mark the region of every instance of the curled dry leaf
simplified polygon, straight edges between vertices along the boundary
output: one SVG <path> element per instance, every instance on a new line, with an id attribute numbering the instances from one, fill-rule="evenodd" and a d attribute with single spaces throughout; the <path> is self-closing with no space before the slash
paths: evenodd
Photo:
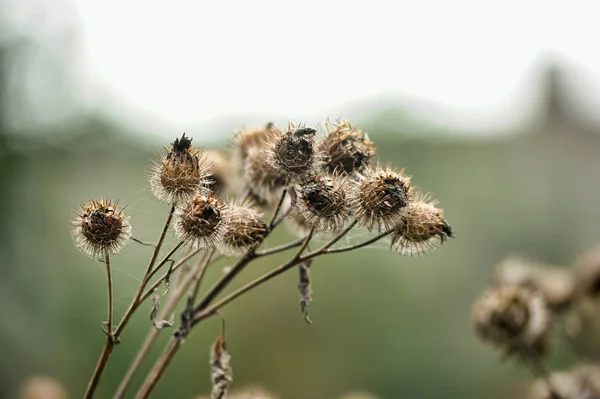
<path id="1" fill-rule="evenodd" d="M 210 361 L 212 386 L 211 399 L 226 399 L 227 391 L 233 380 L 232 375 L 232 370 L 229 365 L 230 359 L 229 353 L 227 352 L 225 339 L 223 334 L 220 334 L 211 349 L 211 357 Z"/>
<path id="2" fill-rule="evenodd" d="M 299 269 L 299 279 L 298 288 L 301 296 L 300 303 L 300 309 L 307 323 L 312 324 L 312 321 L 309 317 L 308 309 L 309 303 L 312 299 L 312 291 L 310 273 L 310 268 L 312 264 L 312 259 L 310 259 L 304 262 L 303 262 L 298 265 Z"/>

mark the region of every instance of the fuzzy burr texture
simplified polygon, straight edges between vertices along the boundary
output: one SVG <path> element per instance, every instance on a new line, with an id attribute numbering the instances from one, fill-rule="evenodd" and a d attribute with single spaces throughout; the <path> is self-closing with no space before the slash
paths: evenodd
<path id="1" fill-rule="evenodd" d="M 316 232 L 333 232 L 341 230 L 351 213 L 348 199 L 346 193 L 346 184 L 343 178 L 313 174 L 301 179 L 297 184 L 292 187 L 294 199 L 293 204 L 305 223 L 310 228 L 314 228 Z"/>
<path id="2" fill-rule="evenodd" d="M 327 123 L 327 132 L 325 138 L 318 143 L 318 152 L 322 155 L 323 159 L 322 163 L 325 169 L 328 173 L 351 174 L 355 172 L 360 172 L 367 168 L 371 158 L 375 156 L 376 152 L 373 143 L 369 138 L 367 134 L 353 126 L 347 121 L 335 124 Z"/>
<path id="3" fill-rule="evenodd" d="M 210 166 L 199 149 L 192 146 L 192 139 L 185 136 L 185 133 L 181 138 L 174 141 L 171 148 L 166 147 L 160 155 L 159 161 L 153 165 L 149 176 L 150 186 L 153 194 L 158 200 L 171 203 L 178 203 L 191 200 L 197 193 L 206 193 L 205 187 L 210 184 L 209 176 L 211 175 Z"/>
<path id="4" fill-rule="evenodd" d="M 543 355 L 546 350 L 549 326 L 549 314 L 542 296 L 533 290 L 517 286 L 505 286 L 486 292 L 480 300 L 475 304 L 472 315 L 475 331 L 481 340 L 494 346 L 506 354 L 518 352 L 533 356 Z"/>
<path id="5" fill-rule="evenodd" d="M 315 151 L 315 142 L 316 130 L 312 128 L 308 128 L 303 125 L 298 126 L 291 124 L 286 131 L 279 128 L 273 128 L 269 137 L 264 143 L 267 160 L 272 167 L 281 175 L 293 178 L 298 178 L 303 176 L 312 171 L 317 157 Z"/>
<path id="6" fill-rule="evenodd" d="M 353 181 L 353 193 L 352 206 L 356 220 L 370 231 L 376 228 L 381 232 L 390 230 L 401 222 L 403 208 L 407 206 L 412 199 L 410 178 L 399 172 L 386 168 L 377 167 L 373 169 L 367 169 Z"/>
<path id="7" fill-rule="evenodd" d="M 262 214 L 256 211 L 253 207 L 243 205 L 232 205 L 229 209 L 229 218 L 223 238 L 219 245 L 219 249 L 223 254 L 232 256 L 245 254 L 249 250 L 255 248 L 261 244 L 266 237 L 268 229 L 266 224 L 262 219 Z"/>
<path id="8" fill-rule="evenodd" d="M 211 357 L 210 361 L 212 386 L 211 399 L 226 399 L 229 387 L 233 380 L 232 375 L 232 370 L 229 364 L 231 356 L 229 354 L 226 348 L 226 343 L 223 335 L 219 335 L 211 349 Z"/>
<path id="9" fill-rule="evenodd" d="M 583 365 L 569 372 L 557 372 L 553 373 L 549 376 L 549 380 L 552 384 L 552 388 L 555 390 L 554 395 L 550 392 L 546 379 L 539 379 L 534 382 L 529 390 L 528 399 L 555 399 L 557 394 L 562 399 L 595 399 L 600 397 L 600 367 L 593 365 Z"/>
<path id="10" fill-rule="evenodd" d="M 70 223 L 75 226 L 72 234 L 76 247 L 83 253 L 91 258 L 98 259 L 105 255 L 106 251 L 111 254 L 120 252 L 127 242 L 131 235 L 131 227 L 128 221 L 129 217 L 123 213 L 123 209 L 118 210 L 118 203 L 113 203 L 109 200 L 101 199 L 91 201 L 81 205 L 81 212 L 76 214 L 77 218 Z"/>
<path id="11" fill-rule="evenodd" d="M 176 214 L 175 230 L 179 239 L 183 241 L 186 245 L 190 245 L 195 248 L 214 248 L 220 243 L 227 230 L 227 224 L 229 220 L 227 207 L 220 202 L 215 196 L 208 194 L 207 196 L 199 195 L 190 202 L 178 208 Z"/>
<path id="12" fill-rule="evenodd" d="M 209 190 L 218 195 L 223 196 L 229 193 L 232 182 L 231 181 L 231 167 L 230 162 L 226 154 L 221 151 L 213 149 L 203 151 L 206 159 L 207 163 L 211 165 L 211 174 L 207 181 L 206 186 Z"/>
<path id="13" fill-rule="evenodd" d="M 442 245 L 447 239 L 453 237 L 453 231 L 444 218 L 442 209 L 435 208 L 435 202 L 430 202 L 424 199 L 419 201 L 412 202 L 402 209 L 398 223 L 394 228 L 391 241 L 391 247 L 401 254 L 411 256 L 417 256 L 422 254 L 431 252 Z"/>

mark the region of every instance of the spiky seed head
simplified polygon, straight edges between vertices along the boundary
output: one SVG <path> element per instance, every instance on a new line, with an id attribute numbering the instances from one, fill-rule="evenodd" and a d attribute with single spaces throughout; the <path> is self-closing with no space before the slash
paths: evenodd
<path id="1" fill-rule="evenodd" d="M 275 206 L 279 200 L 287 183 L 286 177 L 282 175 L 268 162 L 264 152 L 258 148 L 251 148 L 248 153 L 245 162 L 245 167 L 243 172 L 246 189 L 249 193 L 251 198 L 261 205 L 267 207 Z"/>
<path id="2" fill-rule="evenodd" d="M 504 286 L 487 291 L 474 306 L 472 316 L 475 332 L 481 340 L 495 347 L 507 355 L 520 351 L 532 355 L 542 355 L 546 351 L 549 326 L 549 314 L 542 296 L 538 292 L 519 286 Z"/>
<path id="3" fill-rule="evenodd" d="M 391 247 L 402 255 L 415 256 L 430 252 L 441 246 L 449 237 L 453 237 L 453 231 L 444 218 L 443 210 L 435 207 L 435 202 L 431 201 L 425 196 L 420 196 L 421 199 L 410 203 L 401 210 L 400 219 L 396 226 L 394 227 L 391 239 Z"/>
<path id="4" fill-rule="evenodd" d="M 276 127 L 272 128 L 269 139 L 264 143 L 268 161 L 271 165 L 280 175 L 293 178 L 300 177 L 308 173 L 312 170 L 315 159 L 315 151 L 314 146 L 316 130 L 302 125 L 296 126 L 291 123 L 286 131 Z"/>
<path id="5" fill-rule="evenodd" d="M 258 128 L 247 130 L 241 130 L 235 133 L 235 142 L 237 157 L 240 158 L 242 165 L 251 150 L 261 148 L 265 142 L 269 140 L 270 137 L 272 137 L 275 126 L 273 123 L 269 123 L 262 128 Z"/>
<path id="6" fill-rule="evenodd" d="M 363 171 L 369 164 L 370 158 L 374 157 L 376 153 L 373 143 L 368 137 L 368 135 L 350 124 L 351 123 L 347 121 L 335 124 L 327 123 L 327 133 L 324 139 L 318 143 L 318 151 L 323 157 L 322 163 L 328 173 L 333 173 L 350 174 Z"/>
<path id="7" fill-rule="evenodd" d="M 351 213 L 345 189 L 345 182 L 343 178 L 317 174 L 311 174 L 299 180 L 292 189 L 295 194 L 295 198 L 294 205 L 300 215 L 304 220 L 307 226 L 313 228 L 318 232 L 332 232 L 340 230 Z"/>
<path id="8" fill-rule="evenodd" d="M 562 399 L 591 399 L 600 397 L 600 367 L 590 364 L 585 364 L 567 372 L 554 372 L 548 378 L 541 378 L 537 380 L 532 384 L 527 399 L 554 399 L 558 396 Z M 556 392 L 550 392 L 548 384 L 548 379 L 551 383 L 552 387 Z"/>
<path id="9" fill-rule="evenodd" d="M 569 306 L 574 299 L 575 293 L 575 284 L 573 275 L 570 270 L 556 267 L 542 266 L 533 262 L 517 256 L 510 256 L 500 262 L 495 268 L 492 284 L 496 286 L 517 285 L 539 291 L 542 295 L 549 308 L 554 311 L 559 311 Z"/>
<path id="10" fill-rule="evenodd" d="M 575 268 L 576 283 L 576 287 L 578 295 L 584 298 L 595 300 L 600 298 L 600 247 L 587 251 L 578 261 Z"/>
<path id="11" fill-rule="evenodd" d="M 201 150 L 192 146 L 192 139 L 187 137 L 183 134 L 181 138 L 174 141 L 171 148 L 165 147 L 158 160 L 152 167 L 149 178 L 151 190 L 153 194 L 158 200 L 171 203 L 176 203 L 189 201 L 199 192 L 207 192 L 203 187 L 211 182 L 207 179 L 210 175 L 210 166 L 203 155 Z"/>
<path id="12" fill-rule="evenodd" d="M 356 176 L 356 180 L 352 184 L 353 193 L 352 206 L 356 220 L 370 231 L 376 228 L 380 231 L 390 230 L 401 221 L 402 209 L 407 206 L 412 199 L 412 195 L 410 183 L 410 178 L 389 168 L 377 167 L 373 169 L 367 168 L 364 173 Z"/>
<path id="13" fill-rule="evenodd" d="M 107 199 L 99 199 L 90 201 L 81 205 L 81 211 L 76 214 L 76 219 L 70 223 L 75 226 L 72 234 L 76 247 L 87 256 L 96 259 L 103 257 L 106 252 L 112 254 L 120 252 L 127 242 L 131 235 L 131 227 L 128 221 L 130 216 L 123 214 L 123 209 L 118 210 L 118 203 Z"/>
<path id="14" fill-rule="evenodd" d="M 245 254 L 249 250 L 255 248 L 261 244 L 267 235 L 268 229 L 267 225 L 262 219 L 262 214 L 257 211 L 251 206 L 242 204 L 231 205 L 229 212 L 229 221 L 218 250 L 224 254 L 233 256 Z"/>
<path id="15" fill-rule="evenodd" d="M 229 221 L 227 206 L 223 204 L 213 195 L 209 193 L 208 195 L 198 195 L 191 201 L 179 207 L 176 212 L 175 230 L 178 238 L 186 244 L 196 248 L 214 248 L 220 243 L 227 229 L 227 225 Z"/>
<path id="16" fill-rule="evenodd" d="M 209 190 L 218 195 L 222 196 L 227 194 L 230 188 L 231 182 L 231 167 L 230 162 L 225 153 L 215 149 L 204 150 L 204 155 L 206 159 L 207 163 L 211 165 L 211 176 L 207 179 L 206 186 Z"/>

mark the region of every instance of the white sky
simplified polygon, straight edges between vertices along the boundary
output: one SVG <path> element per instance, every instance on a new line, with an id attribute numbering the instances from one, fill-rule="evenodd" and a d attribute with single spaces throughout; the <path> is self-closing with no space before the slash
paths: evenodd
<path id="1" fill-rule="evenodd" d="M 433 118 L 465 128 L 501 123 L 519 112 L 531 99 L 522 92 L 530 65 L 540 55 L 549 51 L 563 55 L 581 65 L 596 77 L 600 76 L 600 54 L 597 43 L 600 33 L 596 1 L 481 1 L 454 0 L 450 1 L 345 1 L 307 0 L 290 2 L 279 0 L 197 1 L 187 0 L 75 0 L 83 36 L 83 53 L 86 80 L 95 93 L 94 100 L 128 118 L 172 127 L 171 131 L 235 114 L 275 115 L 297 120 L 338 112 L 333 118 L 343 116 L 343 105 L 367 97 L 403 95 L 433 102 L 440 113 Z"/>

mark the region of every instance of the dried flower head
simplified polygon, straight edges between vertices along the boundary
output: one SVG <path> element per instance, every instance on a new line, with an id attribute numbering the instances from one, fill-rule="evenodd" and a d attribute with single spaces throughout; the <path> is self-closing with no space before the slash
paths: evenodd
<path id="1" fill-rule="evenodd" d="M 198 195 L 190 202 L 183 205 L 177 209 L 176 214 L 175 230 L 178 238 L 187 244 L 197 248 L 212 248 L 221 242 L 227 230 L 227 225 L 229 220 L 227 207 L 219 201 L 216 197 L 209 193 L 208 195 Z"/>
<path id="2" fill-rule="evenodd" d="M 267 160 L 264 151 L 257 148 L 251 148 L 248 153 L 245 162 L 244 172 L 243 172 L 246 189 L 249 193 L 251 198 L 262 205 L 269 206 L 275 206 L 279 200 L 287 183 L 287 178 L 279 173 Z"/>
<path id="3" fill-rule="evenodd" d="M 506 354 L 522 351 L 530 355 L 542 355 L 546 349 L 549 324 L 549 316 L 543 297 L 538 293 L 523 287 L 515 286 L 503 286 L 486 292 L 474 306 L 472 315 L 475 331 L 481 340 L 494 346 Z"/>
<path id="4" fill-rule="evenodd" d="M 70 223 L 75 226 L 72 234 L 76 247 L 87 256 L 96 259 L 101 258 L 107 252 L 112 254 L 120 252 L 131 236 L 131 227 L 128 221 L 130 216 L 123 214 L 123 209 L 118 210 L 118 202 L 113 204 L 110 200 L 104 199 L 95 200 L 82 204 L 80 213 L 76 213 L 77 219 Z"/>
<path id="5" fill-rule="evenodd" d="M 293 187 L 294 199 L 293 204 L 296 209 L 307 225 L 319 232 L 334 232 L 340 230 L 351 213 L 348 200 L 346 194 L 346 184 L 344 180 L 334 176 L 312 174 L 300 179 Z"/>
<path id="6" fill-rule="evenodd" d="M 223 195 L 227 194 L 231 183 L 231 165 L 226 155 L 221 151 L 214 149 L 204 150 L 204 155 L 207 161 L 211 166 L 211 175 L 206 184 L 206 186 L 209 190 L 218 195 Z"/>
<path id="7" fill-rule="evenodd" d="M 545 378 L 536 380 L 532 385 L 527 396 L 530 399 L 555 399 L 557 396 L 561 399 L 594 399 L 600 397 L 600 367 L 593 365 L 584 365 L 570 372 L 556 372 L 551 374 L 548 379 Z M 547 382 L 550 381 L 552 388 L 555 392 L 551 392 Z"/>
<path id="8" fill-rule="evenodd" d="M 377 227 L 379 231 L 390 230 L 401 221 L 402 211 L 412 199 L 410 178 L 388 168 L 377 167 L 373 169 L 366 169 L 364 174 L 357 175 L 357 179 L 353 184 L 353 195 L 352 206 L 355 217 L 360 225 L 364 226 L 370 231 Z"/>
<path id="9" fill-rule="evenodd" d="M 281 175 L 294 178 L 303 176 L 311 171 L 313 167 L 315 159 L 315 150 L 314 146 L 316 130 L 312 128 L 308 128 L 303 125 L 296 126 L 291 124 L 286 131 L 274 127 L 268 140 L 264 142 L 268 161 L 273 168 Z"/>
<path id="10" fill-rule="evenodd" d="M 511 256 L 500 262 L 496 267 L 494 272 L 493 283 L 496 286 L 517 285 L 540 291 L 548 307 L 554 310 L 561 310 L 568 306 L 574 298 L 575 290 L 575 285 L 572 273 L 569 270 L 555 267 L 542 267 L 529 261 L 519 257 Z"/>
<path id="11" fill-rule="evenodd" d="M 275 128 L 274 123 L 268 123 L 265 127 L 248 130 L 241 130 L 236 133 L 235 137 L 237 156 L 241 161 L 242 165 L 251 150 L 256 149 L 260 149 L 265 141 L 267 141 L 272 135 Z"/>
<path id="12" fill-rule="evenodd" d="M 210 361 L 212 386 L 211 399 L 226 399 L 228 389 L 233 380 L 232 375 L 232 370 L 229 364 L 231 357 L 227 351 L 225 339 L 221 333 L 217 338 L 211 349 L 211 356 Z"/>
<path id="13" fill-rule="evenodd" d="M 399 223 L 394 227 L 391 242 L 391 246 L 398 252 L 404 255 L 417 256 L 434 250 L 443 244 L 447 238 L 453 237 L 453 231 L 444 218 L 443 214 L 443 210 L 435 207 L 435 202 L 429 201 L 427 197 L 422 197 L 421 199 L 410 203 L 401 210 Z"/>
<path id="14" fill-rule="evenodd" d="M 370 158 L 374 157 L 376 152 L 372 142 L 365 133 L 353 126 L 347 121 L 335 124 L 327 123 L 327 135 L 318 145 L 319 153 L 323 154 L 323 163 L 326 170 L 330 173 L 335 173 L 350 174 L 363 171 L 369 164 Z"/>
<path id="15" fill-rule="evenodd" d="M 183 134 L 181 138 L 174 141 L 171 148 L 166 147 L 160 155 L 159 161 L 153 165 L 149 178 L 151 189 L 154 195 L 158 200 L 171 203 L 175 203 L 188 201 L 199 192 L 205 191 L 202 188 L 211 182 L 207 179 L 210 175 L 210 169 L 208 164 L 199 149 L 192 146 L 192 139 L 187 137 Z"/>
<path id="16" fill-rule="evenodd" d="M 267 224 L 261 219 L 263 215 L 250 206 L 242 204 L 232 205 L 229 210 L 229 218 L 223 238 L 219 245 L 219 249 L 223 254 L 230 255 L 243 255 L 249 250 L 256 247 L 261 244 L 266 237 L 268 230 Z"/>
<path id="17" fill-rule="evenodd" d="M 600 296 L 600 246 L 584 254 L 580 260 L 578 261 L 575 269 L 576 283 L 578 295 L 584 298 L 593 299 L 598 299 Z"/>

